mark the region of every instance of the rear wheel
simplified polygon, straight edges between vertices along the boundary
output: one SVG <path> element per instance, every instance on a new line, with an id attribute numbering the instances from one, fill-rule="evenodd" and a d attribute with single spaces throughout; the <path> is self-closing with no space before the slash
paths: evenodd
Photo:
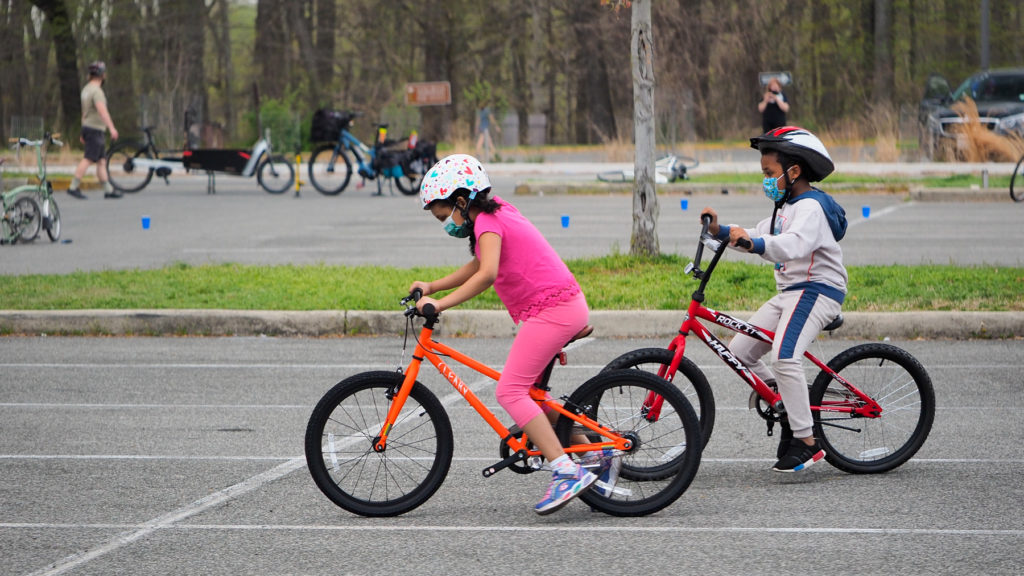
<path id="1" fill-rule="evenodd" d="M 112 186 L 120 192 L 131 193 L 137 192 L 149 184 L 154 172 L 153 168 L 135 165 L 137 159 L 154 159 L 152 154 L 142 143 L 125 141 L 114 144 L 107 154 L 107 172 Z"/>
<path id="2" fill-rule="evenodd" d="M 41 210 L 39 204 L 31 195 L 21 195 L 14 203 L 10 211 L 8 212 L 12 235 L 16 242 L 33 242 L 40 232 L 42 221 Z"/>
<path id="3" fill-rule="evenodd" d="M 1014 172 L 1011 178 L 1010 189 L 1010 197 L 1016 202 L 1020 202 L 1024 201 L 1024 156 L 1022 156 L 1015 167 Z"/>
<path id="4" fill-rule="evenodd" d="M 634 370 L 603 371 L 579 387 L 565 403 L 566 408 L 586 415 L 602 426 L 630 439 L 633 445 L 629 450 L 616 455 L 621 461 L 620 475 L 609 495 L 604 495 L 593 489 L 580 494 L 580 498 L 594 509 L 616 516 L 639 516 L 653 513 L 673 503 L 690 485 L 699 467 L 701 451 L 700 424 L 690 404 L 679 390 L 664 380 L 646 372 Z M 563 446 L 571 446 L 573 436 L 586 435 L 591 442 L 600 442 L 603 437 L 563 416 L 556 421 L 555 431 Z"/>
<path id="5" fill-rule="evenodd" d="M 424 174 L 431 166 L 427 164 L 427 160 L 422 158 L 416 159 L 402 164 L 402 168 L 403 176 L 395 178 L 395 182 L 400 191 L 406 195 L 418 195 Z"/>
<path id="6" fill-rule="evenodd" d="M 810 389 L 810 403 L 814 412 L 814 434 L 822 443 L 828 461 L 835 467 L 850 473 L 880 473 L 896 468 L 911 458 L 922 446 L 928 435 L 934 419 L 935 401 L 933 386 L 929 376 L 922 365 L 906 351 L 888 344 L 871 343 L 853 347 L 837 355 L 827 364 L 837 374 L 880 405 L 881 413 L 876 417 L 866 417 L 849 412 L 864 405 L 864 401 L 825 371 L 819 373 Z"/>
<path id="7" fill-rule="evenodd" d="M 314 187 L 324 195 L 336 195 L 341 193 L 349 183 L 352 173 L 352 167 L 351 162 L 339 144 L 325 144 L 317 148 L 312 154 L 308 168 L 310 180 Z"/>
<path id="8" fill-rule="evenodd" d="M 259 184 L 269 193 L 277 195 L 283 193 L 292 187 L 294 183 L 294 170 L 290 162 L 286 161 L 284 157 L 275 157 L 272 159 L 268 159 L 261 163 L 258 169 L 257 176 Z"/>
<path id="9" fill-rule="evenodd" d="M 310 417 L 305 436 L 305 451 L 308 468 L 317 486 L 334 503 L 348 511 L 365 516 L 394 516 L 413 510 L 430 498 L 441 485 L 450 467 L 454 441 L 449 419 L 440 401 L 422 383 L 416 383 L 388 436 L 386 450 L 379 452 L 374 450 L 375 437 L 379 434 L 393 397 L 402 384 L 404 375 L 393 372 L 366 372 L 343 380 L 324 395 Z"/>

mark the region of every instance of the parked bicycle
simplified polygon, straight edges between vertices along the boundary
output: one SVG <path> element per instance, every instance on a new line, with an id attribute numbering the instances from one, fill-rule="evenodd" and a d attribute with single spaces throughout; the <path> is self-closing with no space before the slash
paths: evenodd
<path id="1" fill-rule="evenodd" d="M 1023 154 L 1015 167 L 1011 180 L 1010 187 L 1010 197 L 1016 202 L 1020 202 L 1024 201 L 1024 156 Z"/>
<path id="2" fill-rule="evenodd" d="M 387 124 L 376 124 L 377 139 L 372 147 L 364 144 L 349 131 L 357 114 L 349 112 L 326 110 L 318 110 L 313 117 L 311 136 L 312 142 L 326 142 L 314 148 L 308 167 L 310 180 L 316 189 L 326 195 L 339 195 L 349 184 L 353 171 L 351 155 L 355 160 L 358 173 L 364 180 L 377 180 L 377 194 L 382 194 L 383 182 L 390 179 L 404 195 L 417 195 L 423 175 L 437 161 L 435 144 L 417 139 L 414 132 L 408 139 L 392 140 L 387 138 Z"/>
<path id="3" fill-rule="evenodd" d="M 153 126 L 142 127 L 143 136 L 141 140 L 124 139 L 114 144 L 107 153 L 107 165 L 110 182 L 117 190 L 127 193 L 137 192 L 146 187 L 155 175 L 164 179 L 165 183 L 169 184 L 169 176 L 175 168 L 206 171 L 208 175 L 208 193 L 215 193 L 214 173 L 218 172 L 247 177 L 257 176 L 258 184 L 271 194 L 281 194 L 290 189 L 294 182 L 294 168 L 284 157 L 273 153 L 269 131 L 249 149 L 199 149 L 161 150 L 157 148 L 152 132 Z"/>
<path id="4" fill-rule="evenodd" d="M 49 146 L 63 147 L 63 143 L 58 139 L 59 134 L 46 133 L 41 140 L 31 140 L 24 138 L 11 138 L 15 149 L 28 148 L 35 148 L 37 166 L 36 183 L 23 185 L 12 189 L 9 193 L 15 196 L 22 194 L 34 196 L 40 211 L 40 216 L 37 225 L 24 228 L 20 237 L 20 241 L 33 241 L 37 236 L 40 229 L 45 230 L 51 241 L 55 242 L 60 238 L 61 228 L 60 212 L 53 194 L 53 187 L 47 176 L 46 153 Z M 31 237 L 27 235 L 33 230 Z"/>
<path id="5" fill-rule="evenodd" d="M 931 380 L 925 368 L 908 352 L 886 343 L 866 343 L 844 350 L 826 364 L 807 351 L 804 356 L 821 370 L 809 388 L 810 403 L 814 419 L 813 432 L 825 449 L 825 459 L 837 468 L 852 473 L 881 473 L 902 465 L 920 449 L 929 434 L 935 414 L 935 397 Z M 739 361 L 730 351 L 701 321 L 744 334 L 770 344 L 774 338 L 774 333 L 704 306 L 705 289 L 727 245 L 708 235 L 710 217 L 705 217 L 694 260 L 685 268 L 685 273 L 699 280 L 678 333 L 666 349 L 648 348 L 629 352 L 608 363 L 607 370 L 635 369 L 652 372 L 676 384 L 691 401 L 700 420 L 703 442 L 709 441 L 715 421 L 715 402 L 707 378 L 694 362 L 684 356 L 687 336 L 693 333 L 753 389 L 748 403 L 766 422 L 769 437 L 785 412 L 780 393 Z M 715 253 L 706 270 L 700 268 L 705 246 Z M 834 331 L 844 322 L 840 314 L 825 330 Z"/>
<path id="6" fill-rule="evenodd" d="M 685 180 L 689 179 L 688 171 L 698 166 L 700 161 L 691 157 L 668 154 L 655 162 L 655 183 L 673 183 L 679 180 Z M 611 183 L 632 182 L 635 177 L 633 169 L 601 172 L 597 176 L 598 180 Z"/>
<path id="7" fill-rule="evenodd" d="M 430 304 L 420 314 L 413 303 L 422 295 L 418 290 L 401 301 L 406 308 L 406 340 L 414 317 L 425 318 L 409 363 L 404 370 L 364 372 L 342 380 L 325 394 L 311 414 L 305 436 L 305 452 L 309 471 L 320 490 L 338 506 L 362 516 L 396 516 L 422 505 L 441 485 L 449 469 L 453 452 L 453 436 L 449 416 L 435 394 L 417 379 L 422 362 L 427 359 L 498 435 L 499 461 L 482 470 L 486 478 L 505 468 L 524 475 L 543 469 L 544 457 L 519 428 L 506 428 L 441 357 L 455 361 L 491 379 L 499 380 L 500 372 L 432 338 L 439 316 Z M 638 516 L 652 513 L 671 504 L 688 488 L 699 467 L 701 441 L 698 418 L 680 390 L 654 375 L 632 370 L 606 371 L 588 380 L 562 402 L 546 399 L 550 374 L 556 361 L 566 362 L 564 350 L 552 360 L 530 394 L 536 402 L 559 414 L 554 431 L 568 454 L 577 458 L 609 448 L 623 459 L 617 484 L 603 493 L 592 489 L 578 496 L 592 508 L 615 516 Z M 656 408 L 644 402 L 651 397 L 662 399 Z M 586 336 L 593 329 L 588 327 L 573 339 Z"/>
<path id="8" fill-rule="evenodd" d="M 41 223 L 41 210 L 37 201 L 30 195 L 14 191 L 4 192 L 0 181 L 0 210 L 0 244 L 13 244 L 20 241 L 27 242 L 33 241 L 38 234 Z M 4 159 L 0 159 L 1 165 Z"/>

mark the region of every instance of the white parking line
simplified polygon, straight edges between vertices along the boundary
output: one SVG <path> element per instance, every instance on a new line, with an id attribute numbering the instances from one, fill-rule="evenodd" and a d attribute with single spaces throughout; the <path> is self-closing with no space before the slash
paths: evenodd
<path id="1" fill-rule="evenodd" d="M 940 536 L 996 536 L 1017 537 L 1024 536 L 1024 529 L 946 529 L 924 528 L 866 528 L 844 527 L 780 527 L 776 526 L 746 527 L 643 526 L 612 526 L 572 525 L 571 532 L 604 533 L 717 534 L 755 533 L 798 534 L 811 535 L 820 534 Z M 177 531 L 290 531 L 363 532 L 370 530 L 377 532 L 471 532 L 560 533 L 570 529 L 565 526 L 490 526 L 412 525 L 402 526 L 379 524 L 368 526 L 361 523 L 357 526 L 322 525 L 214 524 L 181 524 L 159 528 Z M 20 523 L 0 523 L 0 529 L 98 529 L 147 530 L 151 532 L 156 529 L 148 525 L 104 524 Z M 54 574 L 59 572 L 43 571 L 34 574 Z"/>
<path id="2" fill-rule="evenodd" d="M 892 205 L 876 211 L 872 210 L 869 218 L 862 218 L 852 219 L 848 221 L 848 228 L 855 226 L 876 218 L 887 215 L 900 209 L 913 206 L 915 203 L 912 201 Z"/>

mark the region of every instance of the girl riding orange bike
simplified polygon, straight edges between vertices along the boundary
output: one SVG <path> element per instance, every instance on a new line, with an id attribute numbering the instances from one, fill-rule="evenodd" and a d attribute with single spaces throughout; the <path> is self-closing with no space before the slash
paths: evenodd
<path id="1" fill-rule="evenodd" d="M 764 193 L 776 205 L 772 216 L 749 229 L 719 224 L 714 210 L 706 207 L 701 214 L 712 217 L 708 232 L 732 246 L 745 249 L 775 263 L 775 276 L 778 293 L 757 311 L 748 323 L 776 332 L 772 344 L 741 334 L 734 337 L 729 347 L 738 359 L 769 384 L 776 383 L 786 409 L 774 471 L 795 472 L 804 469 L 826 456 L 812 435 L 813 422 L 807 385 L 801 360 L 808 346 L 823 328 L 839 315 L 846 290 L 848 276 L 842 261 L 842 251 L 838 243 L 844 236 L 847 226 L 844 209 L 828 195 L 809 183 L 824 180 L 835 168 L 822 142 L 808 131 L 797 127 L 782 127 L 750 140 L 752 147 L 760 151 Z M 771 370 L 759 359 L 770 351 L 772 355 Z"/>
<path id="2" fill-rule="evenodd" d="M 462 303 L 481 293 L 492 285 L 519 328 L 496 388 L 497 400 L 551 464 L 553 475 L 549 488 L 534 510 L 541 515 L 556 511 L 596 482 L 599 491 L 612 492 L 618 472 L 619 460 L 610 449 L 579 464 L 566 455 L 552 427 L 554 413 L 544 413 L 530 394 L 530 389 L 563 346 L 586 327 L 589 313 L 585 297 L 575 278 L 542 235 L 516 208 L 499 197 L 490 195 L 491 185 L 485 170 L 477 159 L 469 155 L 457 154 L 442 159 L 425 174 L 420 190 L 421 205 L 443 223 L 444 230 L 453 237 L 468 238 L 472 259 L 452 274 L 429 282 L 418 281 L 409 286 L 410 293 L 418 289 L 426 295 L 453 290 L 440 298 L 423 297 L 416 303 L 420 312 L 429 304 L 439 312 Z"/>

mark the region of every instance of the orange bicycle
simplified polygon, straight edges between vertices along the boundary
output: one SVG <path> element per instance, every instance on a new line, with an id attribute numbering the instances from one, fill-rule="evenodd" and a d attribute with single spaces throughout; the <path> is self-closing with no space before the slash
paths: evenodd
<path id="1" fill-rule="evenodd" d="M 449 358 L 491 379 L 498 380 L 500 372 L 432 338 L 439 316 L 430 305 L 420 314 L 413 303 L 422 295 L 418 291 L 401 301 L 406 308 L 406 340 L 415 316 L 425 318 L 410 361 L 404 372 L 372 371 L 358 374 L 340 381 L 323 396 L 310 417 L 305 436 L 305 453 L 311 477 L 326 496 L 341 508 L 363 516 L 395 516 L 414 509 L 428 500 L 442 484 L 450 467 L 454 445 L 451 422 L 440 399 L 417 378 L 423 360 L 428 360 L 498 435 L 500 461 L 482 470 L 486 478 L 505 468 L 525 475 L 544 468 L 544 457 L 521 430 L 504 426 L 442 358 Z M 698 470 L 702 443 L 698 418 L 685 396 L 674 386 L 652 374 L 635 370 L 607 371 L 592 377 L 561 402 L 547 398 L 548 381 L 556 361 L 566 363 L 565 350 L 555 356 L 531 391 L 532 399 L 558 414 L 554 429 L 566 452 L 575 458 L 610 447 L 622 462 L 619 478 L 612 491 L 589 490 L 579 497 L 593 509 L 616 516 L 638 516 L 653 513 L 671 504 L 688 488 Z M 588 327 L 571 340 L 588 335 L 592 328 Z"/>

